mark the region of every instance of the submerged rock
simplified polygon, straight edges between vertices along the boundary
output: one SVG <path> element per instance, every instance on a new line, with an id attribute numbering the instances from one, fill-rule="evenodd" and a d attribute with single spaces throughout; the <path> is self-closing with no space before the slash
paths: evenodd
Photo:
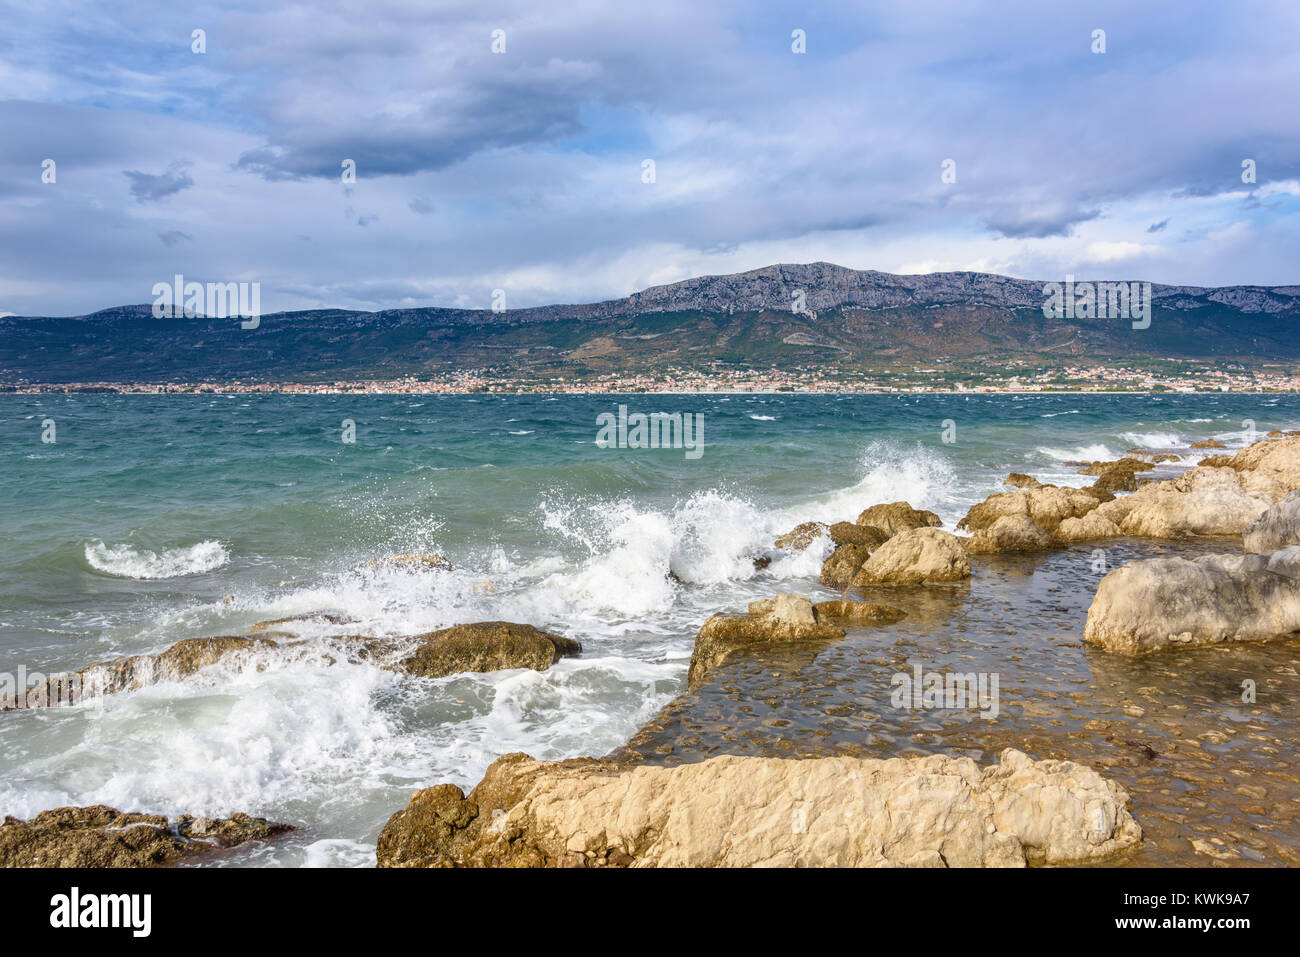
<path id="1" fill-rule="evenodd" d="M 0 701 L 0 712 L 20 708 L 36 708 L 67 703 L 69 688 L 80 688 L 85 698 L 131 690 L 159 682 L 182 680 L 228 656 L 270 650 L 278 647 L 274 640 L 241 636 L 222 636 L 181 640 L 159 653 L 124 657 L 84 668 L 70 674 L 53 676 Z"/>
<path id="2" fill-rule="evenodd" d="M 1243 536 L 1244 550 L 1250 553 L 1269 553 L 1293 545 L 1300 545 L 1300 492 L 1293 492 L 1263 513 L 1245 529 Z"/>
<path id="3" fill-rule="evenodd" d="M 890 536 L 916 528 L 942 526 L 942 519 L 933 511 L 913 509 L 907 501 L 897 501 L 892 503 L 874 505 L 860 513 L 857 519 L 857 525 L 877 527 Z"/>
<path id="4" fill-rule="evenodd" d="M 452 571 L 453 567 L 449 560 L 440 555 L 420 553 L 399 553 L 373 559 L 366 563 L 366 567 L 382 567 L 387 566 L 423 570 Z"/>
<path id="5" fill-rule="evenodd" d="M 438 677 L 461 672 L 484 672 L 520 668 L 544 671 L 561 658 L 581 654 L 581 646 L 577 641 L 541 631 L 530 625 L 499 621 L 459 625 L 418 636 L 416 651 L 401 660 L 401 668 L 409 674 L 425 677 Z"/>
<path id="6" fill-rule="evenodd" d="M 495 761 L 468 796 L 451 784 L 417 791 L 406 808 L 391 817 L 377 840 L 377 864 L 382 867 L 621 867 L 888 866 L 1011 867 L 1099 860 L 1139 844 L 1143 833 L 1130 812 L 1128 792 L 1090 769 L 1067 761 L 1036 760 L 1009 748 L 995 765 L 981 768 L 972 760 L 941 755 L 881 760 L 838 757 L 803 759 L 727 756 L 672 767 L 629 765 L 586 759 L 542 763 L 520 753 Z"/>
<path id="7" fill-rule="evenodd" d="M 325 624 L 339 626 L 354 623 L 355 619 L 335 614 L 320 612 L 316 612 L 256 622 L 247 629 L 249 633 L 273 632 L 279 634 L 297 635 L 297 630 L 290 627 L 298 623 Z"/>
<path id="8" fill-rule="evenodd" d="M 719 666 L 736 651 L 758 642 L 822 640 L 843 637 L 846 629 L 824 621 L 810 599 L 804 596 L 784 592 L 774 597 L 750 603 L 747 615 L 715 614 L 705 621 L 696 637 L 688 673 L 688 687 L 695 687 L 713 669 Z"/>
<path id="9" fill-rule="evenodd" d="M 306 661 L 330 666 L 342 661 L 367 662 L 383 668 L 423 677 L 439 677 L 458 672 L 483 672 L 519 668 L 545 670 L 561 657 L 581 654 L 579 642 L 539 630 L 530 625 L 497 621 L 463 624 L 413 637 L 385 638 L 360 635 L 332 636 L 324 639 L 278 642 L 264 635 L 280 633 L 267 630 L 262 637 L 231 636 L 185 639 L 159 653 L 126 657 L 88 667 L 68 675 L 52 676 L 18 694 L 0 698 L 0 711 L 68 704 L 73 690 L 84 699 L 132 690 L 158 682 L 188 678 L 204 668 L 243 655 L 274 653 L 256 662 L 259 668 L 270 662 Z"/>
<path id="10" fill-rule="evenodd" d="M 1131 562 L 1109 573 L 1101 581 L 1087 616 L 1083 639 L 1114 652 L 1141 654 L 1164 648 L 1266 640 L 1300 632 L 1300 545 L 1265 555 L 1210 555 L 1191 560 L 1180 558 L 1153 558 Z"/>
<path id="11" fill-rule="evenodd" d="M 891 606 L 860 601 L 844 600 L 830 600 L 814 603 L 814 609 L 819 620 L 831 619 L 856 624 L 885 624 L 892 623 L 906 617 L 906 612 Z"/>
<path id="12" fill-rule="evenodd" d="M 900 532 L 871 554 L 854 578 L 852 584 L 858 586 L 881 583 L 941 583 L 965 580 L 970 577 L 971 567 L 960 540 L 952 534 L 933 527 L 923 527 Z"/>
<path id="13" fill-rule="evenodd" d="M 251 840 L 263 840 L 295 829 L 290 825 L 276 823 L 239 813 L 223 819 L 209 819 L 185 815 L 172 826 L 164 816 L 122 812 L 110 807 L 100 805 L 81 808 L 64 807 L 40 813 L 26 822 L 7 816 L 0 825 L 0 867 L 140 867 L 170 864 L 184 856 L 235 846 Z"/>

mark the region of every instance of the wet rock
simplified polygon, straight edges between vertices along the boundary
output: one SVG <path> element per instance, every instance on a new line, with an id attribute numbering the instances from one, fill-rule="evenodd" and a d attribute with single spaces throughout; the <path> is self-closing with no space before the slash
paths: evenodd
<path id="1" fill-rule="evenodd" d="M 1118 653 L 1141 654 L 1171 647 L 1262 641 L 1300 632 L 1300 545 L 1266 555 L 1210 555 L 1191 560 L 1180 558 L 1155 558 L 1131 562 L 1103 577 L 1086 618 L 1084 640 Z"/>
<path id="2" fill-rule="evenodd" d="M 280 633 L 267 630 L 262 637 L 230 636 L 181 640 L 160 653 L 128 657 L 88 667 L 68 675 L 52 676 L 24 691 L 21 701 L 16 693 L 0 696 L 0 711 L 68 704 L 73 689 L 84 699 L 132 690 L 162 681 L 182 680 L 219 661 L 239 664 L 239 656 L 260 656 L 250 659 L 260 668 L 271 662 L 305 661 L 328 666 L 344 661 L 362 662 L 423 677 L 438 677 L 457 672 L 481 672 L 518 668 L 545 670 L 560 657 L 581 654 L 579 642 L 541 631 L 530 625 L 505 622 L 482 622 L 455 626 L 410 638 L 388 638 L 359 635 L 332 636 L 326 639 L 278 642 L 264 635 Z"/>
<path id="3" fill-rule="evenodd" d="M 23 691 L 18 689 L 0 701 L 0 712 L 18 707 L 33 708 L 52 706 L 67 701 L 69 688 L 77 687 L 86 699 L 100 695 L 132 690 L 158 682 L 182 680 L 230 655 L 251 654 L 278 648 L 277 643 L 271 639 L 239 636 L 182 639 L 160 653 L 124 657 L 78 670 L 70 675 L 53 676 Z M 25 701 L 17 701 L 17 694 L 25 694 Z"/>
<path id="4" fill-rule="evenodd" d="M 870 556 L 872 550 L 866 546 L 854 545 L 844 545 L 834 550 L 823 563 L 820 574 L 820 583 L 828 587 L 843 590 L 850 587 L 854 578 Z"/>
<path id="5" fill-rule="evenodd" d="M 855 586 L 883 583 L 937 583 L 958 581 L 970 578 L 970 563 L 959 539 L 950 533 L 930 527 L 912 529 L 898 533 L 877 549 L 863 565 L 853 580 Z"/>
<path id="6" fill-rule="evenodd" d="M 559 658 L 581 654 L 581 646 L 577 641 L 541 631 L 530 625 L 499 621 L 457 625 L 417 637 L 415 650 L 400 661 L 402 670 L 420 677 L 439 677 L 462 672 L 484 672 L 520 668 L 545 671 Z"/>
<path id="7" fill-rule="evenodd" d="M 9 816 L 0 825 L 0 867 L 139 867 L 171 864 L 182 857 L 257 840 L 263 840 L 294 829 L 291 825 L 280 824 L 238 813 L 222 820 L 182 816 L 173 827 L 164 816 L 122 812 L 104 805 L 81 808 L 65 807 L 43 812 L 25 822 Z"/>
<path id="8" fill-rule="evenodd" d="M 1040 481 L 1033 477 L 1023 473 L 1016 473 L 1012 472 L 1003 482 L 1003 485 L 1012 488 L 1036 488 L 1042 485 Z"/>
<path id="9" fill-rule="evenodd" d="M 853 624 L 885 624 L 892 623 L 906 617 L 906 612 L 891 606 L 852 600 L 829 600 L 815 603 L 814 607 L 818 620 L 830 620 Z"/>
<path id="10" fill-rule="evenodd" d="M 1243 534 L 1244 550 L 1249 553 L 1268 553 L 1293 545 L 1300 545 L 1300 492 L 1294 492 L 1270 508 L 1246 528 Z"/>
<path id="11" fill-rule="evenodd" d="M 829 532 L 833 542 L 836 546 L 852 545 L 862 546 L 873 549 L 884 543 L 890 537 L 889 533 L 876 526 L 868 525 L 863 525 L 847 522 L 838 522 L 830 526 Z"/>
<path id="12" fill-rule="evenodd" d="M 893 536 L 900 532 L 918 528 L 942 526 L 942 519 L 933 511 L 913 509 L 907 501 L 897 501 L 892 503 L 874 505 L 860 513 L 856 524 L 864 526 L 874 526 L 882 530 L 888 536 Z"/>
<path id="13" fill-rule="evenodd" d="M 1148 471 L 1152 463 L 1132 455 L 1127 455 L 1122 459 L 1110 461 L 1095 461 L 1088 463 L 1078 470 L 1080 474 L 1085 475 L 1100 476 L 1107 473 L 1121 471 L 1135 472 Z"/>
<path id="14" fill-rule="evenodd" d="M 417 792 L 406 809 L 391 817 L 376 843 L 379 867 L 618 866 L 649 867 L 864 866 L 1012 867 L 1103 859 L 1141 843 L 1141 828 L 1129 812 L 1127 791 L 1088 768 L 1066 761 L 1036 760 L 1009 748 L 995 765 L 980 768 L 973 760 L 942 755 L 881 760 L 844 757 L 797 759 L 728 755 L 679 766 L 626 765 L 589 759 L 544 763 L 516 753 L 497 760 L 467 797 L 450 784 Z"/>
<path id="15" fill-rule="evenodd" d="M 1202 441 L 1194 442 L 1189 447 L 1193 449 L 1223 449 L 1228 447 L 1223 443 L 1213 439 L 1208 439 Z"/>
<path id="16" fill-rule="evenodd" d="M 316 624 L 321 625 L 325 624 L 339 626 L 354 623 L 355 619 L 339 615 L 321 612 L 316 612 L 256 622 L 247 629 L 249 633 L 257 633 L 270 631 L 288 634 L 296 634 L 297 630 L 290 626 L 300 623 Z"/>
<path id="17" fill-rule="evenodd" d="M 1149 471 L 1149 466 L 1144 465 L 1138 468 L 1130 468 L 1126 466 L 1118 466 L 1099 472 L 1091 487 L 1097 489 L 1110 492 L 1121 491 L 1136 491 L 1139 485 L 1138 472 Z"/>
<path id="18" fill-rule="evenodd" d="M 825 523 L 812 521 L 799 524 L 795 528 L 776 539 L 773 544 L 775 548 L 797 551 L 803 550 L 828 532 L 828 527 Z"/>
<path id="19" fill-rule="evenodd" d="M 737 651 L 758 642 L 800 641 L 833 639 L 845 636 L 844 628 L 822 620 L 817 609 L 807 596 L 784 593 L 774 597 L 750 603 L 747 615 L 714 614 L 704 623 L 696 637 L 688 673 L 688 687 L 695 687 L 710 672 Z"/>

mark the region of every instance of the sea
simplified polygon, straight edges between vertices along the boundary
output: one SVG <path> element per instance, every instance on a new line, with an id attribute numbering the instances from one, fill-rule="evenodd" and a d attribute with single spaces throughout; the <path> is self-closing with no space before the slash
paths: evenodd
<path id="1" fill-rule="evenodd" d="M 617 751 L 683 693 L 693 638 L 706 617 L 782 591 L 832 598 L 817 581 L 827 539 L 800 553 L 775 552 L 772 540 L 801 521 L 851 521 L 869 505 L 900 500 L 938 513 L 949 530 L 1013 470 L 1062 486 L 1089 484 L 1072 462 L 1117 459 L 1133 448 L 1170 452 L 1169 473 L 1214 453 L 1188 447 L 1209 437 L 1237 449 L 1273 430 L 1300 428 L 1300 396 L 1272 394 L 950 394 L 304 395 L 211 393 L 174 395 L 0 394 L 0 674 L 60 673 L 121 656 L 159 651 L 183 638 L 241 634 L 258 621 L 327 611 L 353 621 L 305 626 L 308 639 L 353 633 L 404 638 L 462 622 L 519 621 L 578 639 L 584 651 L 547 669 L 415 679 L 365 663 L 284 662 L 269 653 L 105 698 L 100 705 L 0 713 L 0 814 L 23 818 L 59 806 L 105 804 L 130 811 L 221 816 L 240 811 L 298 826 L 284 838 L 216 856 L 211 865 L 373 866 L 377 833 L 416 789 L 446 781 L 470 788 L 495 758 L 515 750 L 550 760 Z M 1116 664 L 1077 643 L 1096 580 L 1079 565 L 1056 571 L 1052 656 L 1087 678 Z M 626 414 L 695 416 L 698 451 L 598 441 L 602 426 L 624 406 Z M 996 631 L 1024 641 L 1040 614 L 1009 599 L 1026 576 L 977 566 L 971 585 L 953 601 L 978 604 L 1004 597 Z M 919 612 L 888 639 L 921 646 L 946 625 Z M 371 559 L 408 552 L 444 555 L 451 570 L 371 563 Z M 879 754 L 914 753 L 918 742 L 886 738 L 872 745 Z M 875 708 L 858 687 L 835 707 Z M 780 739 L 783 725 L 776 720 L 757 731 Z M 723 734 L 698 754 L 728 750 Z M 871 732 L 840 725 L 840 738 Z"/>

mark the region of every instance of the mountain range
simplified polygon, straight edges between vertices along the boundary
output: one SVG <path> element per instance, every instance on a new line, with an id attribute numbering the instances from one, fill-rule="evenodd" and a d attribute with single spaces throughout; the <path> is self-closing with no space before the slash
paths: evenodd
<path id="1" fill-rule="evenodd" d="M 1151 284 L 1151 324 L 1138 330 L 1126 319 L 1045 317 L 1046 283 L 973 272 L 900 275 L 820 263 L 775 265 L 732 275 L 698 277 L 602 302 L 495 311 L 429 307 L 372 312 L 326 309 L 265 314 L 255 329 L 243 329 L 238 319 L 201 316 L 155 319 L 151 304 L 115 307 L 79 317 L 0 317 L 0 386 L 29 383 L 275 382 L 437 376 L 460 369 L 522 378 L 721 369 L 828 369 L 839 373 L 909 368 L 919 363 L 980 368 L 1017 359 L 1043 369 L 1064 364 L 1177 360 L 1287 365 L 1300 359 L 1300 286 L 1191 287 Z"/>

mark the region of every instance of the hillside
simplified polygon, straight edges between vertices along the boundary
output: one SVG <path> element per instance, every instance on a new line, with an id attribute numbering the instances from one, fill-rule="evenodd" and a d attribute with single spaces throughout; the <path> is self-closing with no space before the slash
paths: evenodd
<path id="1" fill-rule="evenodd" d="M 302 381 L 438 375 L 454 369 L 484 369 L 503 375 L 550 376 L 668 369 L 833 367 L 842 371 L 888 369 L 917 363 L 980 366 L 1021 358 L 1045 367 L 1063 363 L 1180 359 L 1252 363 L 1300 361 L 1300 287 L 1189 287 L 1152 285 L 1151 327 L 1137 330 L 1125 319 L 1044 318 L 1044 283 L 976 273 L 898 275 L 819 264 L 778 265 L 735 275 L 700 277 L 603 302 L 493 312 L 431 308 L 369 312 L 318 310 L 263 315 L 258 329 L 242 330 L 237 320 L 198 317 L 155 319 L 148 305 L 118 307 L 79 317 L 0 317 L 0 385 L 34 382 Z M 805 296 L 806 311 L 795 313 L 789 306 L 798 290 Z"/>

